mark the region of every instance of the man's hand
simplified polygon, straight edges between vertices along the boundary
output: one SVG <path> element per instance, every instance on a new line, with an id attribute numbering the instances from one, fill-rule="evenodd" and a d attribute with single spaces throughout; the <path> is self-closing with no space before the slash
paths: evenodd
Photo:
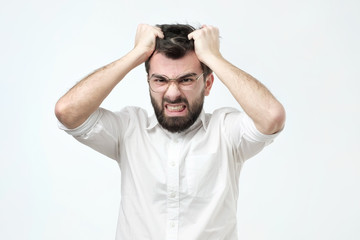
<path id="1" fill-rule="evenodd" d="M 219 48 L 220 48 L 219 37 L 219 32 L 218 28 L 211 26 L 204 25 L 199 29 L 194 31 L 188 35 L 188 40 L 192 39 L 194 40 L 195 48 L 195 52 L 200 61 L 209 66 L 211 65 L 209 61 L 214 57 L 219 58 L 217 57 L 222 57 Z"/>
<path id="2" fill-rule="evenodd" d="M 141 52 L 145 54 L 145 58 L 144 61 L 145 61 L 150 57 L 153 52 L 155 48 L 156 39 L 157 37 L 161 38 L 165 38 L 164 37 L 163 33 L 159 27 L 149 25 L 145 24 L 139 24 L 137 28 L 137 30 L 135 40 L 135 44 L 134 49 L 138 49 Z"/>
<path id="3" fill-rule="evenodd" d="M 277 101 L 273 95 L 267 90 L 265 86 L 249 74 L 233 65 L 224 58 L 222 56 L 219 49 L 219 30 L 216 28 L 211 26 L 203 25 L 201 29 L 196 30 L 189 34 L 188 38 L 194 40 L 195 48 L 195 52 L 199 60 L 212 69 L 217 76 L 225 85 L 229 90 L 245 112 L 252 118 L 258 130 L 265 134 L 272 134 L 279 131 L 283 128 L 285 120 L 285 111 L 281 103 Z"/>

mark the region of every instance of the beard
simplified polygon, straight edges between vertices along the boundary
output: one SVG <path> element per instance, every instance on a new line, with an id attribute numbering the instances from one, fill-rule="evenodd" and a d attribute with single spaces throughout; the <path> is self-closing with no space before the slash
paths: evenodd
<path id="1" fill-rule="evenodd" d="M 160 125 L 165 129 L 173 133 L 179 133 L 186 130 L 191 126 L 192 126 L 199 116 L 202 110 L 204 101 L 204 89 L 198 98 L 194 102 L 191 107 L 186 98 L 180 97 L 176 99 L 171 101 L 171 100 L 167 98 L 163 98 L 160 107 L 156 100 L 150 94 L 152 106 L 153 106 L 156 117 Z M 167 103 L 174 104 L 181 103 L 185 104 L 188 112 L 187 116 L 177 117 L 169 117 L 165 115 L 164 110 L 165 102 Z"/>

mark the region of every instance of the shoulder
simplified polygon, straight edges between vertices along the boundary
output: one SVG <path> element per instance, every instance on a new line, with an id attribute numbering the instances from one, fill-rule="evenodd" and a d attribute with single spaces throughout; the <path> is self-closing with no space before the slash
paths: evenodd
<path id="1" fill-rule="evenodd" d="M 229 107 L 223 107 L 221 108 L 216 109 L 211 113 L 205 113 L 205 116 L 202 120 L 205 127 L 205 129 L 210 129 L 214 130 L 215 129 L 219 129 L 226 128 L 236 122 L 240 122 L 238 121 L 243 117 L 244 113 L 239 110 L 235 108 Z"/>
<path id="2" fill-rule="evenodd" d="M 129 127 L 133 126 L 138 127 L 146 127 L 149 123 L 150 120 L 151 122 L 151 118 L 149 118 L 148 113 L 146 110 L 140 107 L 134 106 L 127 106 L 117 112 L 114 113 L 120 118 L 126 119 L 128 121 L 128 125 Z"/>
<path id="3" fill-rule="evenodd" d="M 240 116 L 244 114 L 244 113 L 239 110 L 235 108 L 229 107 L 224 107 L 213 110 L 213 113 L 206 113 L 206 122 L 210 123 L 211 122 L 224 120 L 226 118 L 233 115 L 236 116 Z"/>
<path id="4" fill-rule="evenodd" d="M 118 111 L 113 111 L 103 108 L 98 108 L 96 116 L 98 120 L 96 122 L 97 126 L 101 126 L 107 128 L 107 127 L 114 128 L 121 128 L 125 130 L 130 127 L 137 126 L 142 123 L 146 124 L 148 120 L 148 116 L 146 110 L 139 107 L 131 106 L 127 106 Z"/>
<path id="5" fill-rule="evenodd" d="M 143 117 L 147 118 L 148 116 L 148 114 L 146 110 L 142 108 L 135 106 L 128 106 L 123 108 L 119 111 L 118 111 L 114 113 L 118 115 L 125 114 L 126 114 L 130 116 L 131 117 Z"/>
<path id="6" fill-rule="evenodd" d="M 219 108 L 215 110 L 214 111 L 212 115 L 217 116 L 219 116 L 231 113 L 241 113 L 241 111 L 235 108 L 229 107 L 221 107 L 223 108 Z"/>

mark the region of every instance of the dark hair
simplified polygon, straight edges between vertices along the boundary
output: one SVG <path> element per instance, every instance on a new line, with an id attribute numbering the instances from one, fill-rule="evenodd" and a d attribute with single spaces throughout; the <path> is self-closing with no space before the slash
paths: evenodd
<path id="1" fill-rule="evenodd" d="M 154 52 L 161 53 L 167 57 L 173 59 L 177 59 L 181 58 L 186 55 L 189 51 L 194 51 L 194 40 L 189 40 L 187 35 L 197 29 L 189 25 L 185 24 L 165 24 L 161 25 L 155 25 L 161 29 L 164 35 L 164 39 L 158 38 L 156 39 L 156 43 Z M 201 62 L 201 66 L 205 77 L 212 73 L 212 70 L 207 66 Z M 148 73 L 150 66 L 149 61 L 150 63 L 151 55 L 145 63 L 146 72 Z"/>

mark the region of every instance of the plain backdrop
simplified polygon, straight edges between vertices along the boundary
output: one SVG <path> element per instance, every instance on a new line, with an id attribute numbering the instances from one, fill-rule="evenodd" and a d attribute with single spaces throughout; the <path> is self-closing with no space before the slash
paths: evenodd
<path id="1" fill-rule="evenodd" d="M 238 207 L 239 240 L 311 240 L 360 239 L 360 152 L 359 147 L 360 123 L 360 63 L 360 2 L 356 0 L 221 0 L 192 1 L 156 0 L 152 1 L 122 0 L 30 0 L 1 1 L 0 16 L 0 65 L 1 69 L 0 102 L 1 115 L 0 160 L 0 239 L 9 240 L 52 240 L 77 239 L 95 240 L 114 239 L 120 200 L 120 170 L 115 162 L 82 145 L 57 128 L 57 121 L 53 113 L 56 100 L 82 78 L 96 69 L 119 58 L 132 49 L 136 28 L 139 23 L 188 23 L 198 27 L 205 23 L 220 28 L 222 54 L 226 59 L 263 82 L 284 105 L 287 112 L 286 128 L 274 143 L 244 165 L 240 178 L 240 191 Z M 129 105 L 141 106 L 152 113 L 143 64 L 129 73 L 104 102 L 102 106 L 115 111 Z M 208 113 L 222 106 L 239 107 L 223 84 L 216 78 L 211 94 L 206 98 L 205 109 Z"/>

